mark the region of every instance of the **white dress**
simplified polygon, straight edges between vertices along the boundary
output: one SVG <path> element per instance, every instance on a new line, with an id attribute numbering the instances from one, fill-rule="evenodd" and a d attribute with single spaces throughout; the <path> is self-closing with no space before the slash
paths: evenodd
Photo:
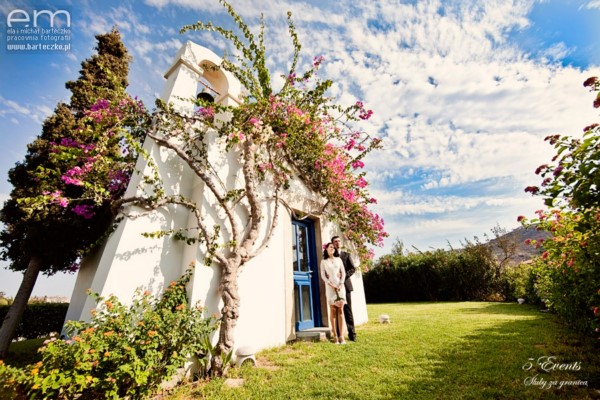
<path id="1" fill-rule="evenodd" d="M 342 260 L 338 257 L 332 257 L 334 258 L 322 259 L 320 267 L 320 275 L 326 286 L 326 297 L 329 305 L 333 304 L 338 296 L 345 301 L 345 289 L 344 284 L 346 275 Z M 335 289 L 328 284 L 328 282 L 337 287 L 341 285 L 341 290 L 338 291 L 337 296 Z"/>

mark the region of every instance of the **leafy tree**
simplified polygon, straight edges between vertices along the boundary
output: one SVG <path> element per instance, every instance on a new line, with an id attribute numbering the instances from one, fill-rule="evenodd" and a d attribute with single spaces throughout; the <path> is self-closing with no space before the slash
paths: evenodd
<path id="1" fill-rule="evenodd" d="M 53 115 L 44 121 L 41 134 L 29 145 L 25 159 L 9 171 L 9 180 L 14 187 L 0 214 L 4 228 L 0 235 L 1 257 L 10 262 L 10 268 L 15 271 L 24 271 L 24 277 L 13 304 L 0 329 L 0 357 L 5 357 L 14 333 L 40 272 L 50 275 L 60 271 L 76 271 L 79 258 L 106 234 L 113 222 L 112 202 L 123 194 L 137 156 L 134 151 L 122 152 L 124 141 L 122 135 L 98 135 L 93 126 L 99 123 L 97 116 L 103 112 L 111 102 L 119 105 L 124 113 L 140 107 L 137 102 L 127 97 L 123 89 L 127 86 L 128 65 L 130 58 L 121 40 L 117 29 L 97 37 L 97 54 L 82 63 L 79 79 L 65 84 L 72 92 L 70 104 L 59 103 Z M 123 129 L 127 123 L 116 117 L 102 122 L 116 132 Z M 88 174 L 103 186 L 83 179 Z"/>
<path id="2" fill-rule="evenodd" d="M 518 217 L 524 224 L 539 223 L 539 228 L 551 232 L 553 236 L 543 242 L 544 253 L 537 259 L 538 287 L 541 297 L 545 297 L 550 306 L 575 327 L 586 332 L 597 332 L 600 327 L 600 246 L 600 124 L 594 123 L 584 128 L 584 133 L 581 139 L 568 136 L 553 135 L 546 138 L 555 148 L 557 152 L 551 163 L 540 166 L 536 171 L 543 179 L 541 186 L 528 186 L 525 191 L 543 197 L 548 210 L 537 210 L 537 217 L 529 222 L 523 217 Z M 595 76 L 584 81 L 584 86 L 598 93 L 593 103 L 594 108 L 600 108 L 600 80 Z"/>
<path id="3" fill-rule="evenodd" d="M 484 237 L 487 243 L 484 245 L 489 248 L 493 256 L 495 267 L 495 280 L 498 281 L 510 263 L 516 252 L 518 244 L 517 239 L 517 235 L 507 232 L 507 230 L 498 224 L 492 228 L 490 230 L 493 236 L 492 237 L 486 233 Z"/>

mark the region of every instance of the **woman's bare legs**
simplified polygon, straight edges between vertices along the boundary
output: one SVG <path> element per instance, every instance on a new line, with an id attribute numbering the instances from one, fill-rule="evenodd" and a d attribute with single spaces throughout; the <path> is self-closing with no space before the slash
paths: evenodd
<path id="1" fill-rule="evenodd" d="M 343 310 L 343 308 L 337 308 L 336 306 L 337 310 L 337 319 L 339 330 L 338 335 L 339 339 L 339 343 L 344 344 L 346 343 L 343 336 L 343 329 L 345 325 Z"/>
<path id="2" fill-rule="evenodd" d="M 330 305 L 330 326 L 334 340 L 334 343 L 338 344 L 338 338 L 336 326 L 337 314 L 337 310 L 338 308 L 332 305 Z"/>

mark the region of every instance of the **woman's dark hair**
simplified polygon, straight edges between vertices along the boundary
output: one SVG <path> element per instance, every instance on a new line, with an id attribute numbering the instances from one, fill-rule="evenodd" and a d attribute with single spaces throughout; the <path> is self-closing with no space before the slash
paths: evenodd
<path id="1" fill-rule="evenodd" d="M 327 248 L 330 247 L 328 246 L 333 244 L 331 243 L 327 243 L 324 247 L 323 255 L 323 259 L 328 259 L 329 257 L 327 250 Z M 339 253 L 337 249 L 335 249 L 334 253 L 334 257 L 339 257 Z"/>

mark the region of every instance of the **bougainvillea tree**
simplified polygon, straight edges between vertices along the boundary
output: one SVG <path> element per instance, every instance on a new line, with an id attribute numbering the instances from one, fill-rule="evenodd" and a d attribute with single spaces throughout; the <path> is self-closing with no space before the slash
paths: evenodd
<path id="1" fill-rule="evenodd" d="M 9 261 L 11 270 L 24 271 L 24 277 L 13 304 L 0 329 L 0 357 L 4 357 L 40 272 L 50 275 L 60 271 L 75 271 L 82 255 L 102 238 L 110 228 L 114 217 L 112 210 L 113 201 L 121 197 L 132 173 L 136 157 L 135 146 L 125 146 L 131 149 L 123 152 L 125 142 L 140 142 L 135 129 L 142 126 L 143 113 L 138 102 L 128 97 L 124 90 L 127 85 L 129 56 L 117 30 L 98 36 L 97 54 L 82 63 L 79 79 L 65 84 L 72 93 L 70 104 L 59 103 L 53 115 L 44 120 L 42 132 L 29 146 L 25 160 L 14 167 L 9 173 L 9 179 L 14 188 L 0 213 L 0 220 L 4 225 L 0 237 L 3 259 Z M 97 130 L 98 118 L 110 105 L 120 111 L 102 123 L 108 129 Z"/>
<path id="2" fill-rule="evenodd" d="M 583 137 L 579 139 L 568 136 L 553 135 L 545 138 L 558 151 L 551 163 L 540 166 L 536 171 L 543 179 L 540 186 L 528 186 L 526 191 L 544 198 L 547 209 L 536 211 L 537 218 L 528 221 L 523 217 L 518 218 L 527 224 L 536 223 L 539 229 L 550 231 L 553 236 L 543 242 L 534 244 L 543 247 L 544 252 L 536 262 L 539 276 L 538 287 L 541 296 L 547 299 L 548 304 L 570 323 L 582 331 L 599 333 L 600 329 L 600 124 L 594 123 L 585 127 Z M 593 104 L 594 108 L 600 108 L 600 80 L 595 76 L 585 81 L 584 85 L 597 94 Z"/>
<path id="3" fill-rule="evenodd" d="M 237 107 L 229 107 L 199 102 L 200 109 L 192 115 L 180 115 L 167 105 L 161 106 L 153 128 L 148 134 L 156 143 L 173 151 L 192 169 L 205 185 L 204 195 L 213 199 L 212 204 L 222 218 L 215 226 L 207 223 L 196 202 L 173 195 L 167 200 L 189 208 L 196 217 L 195 235 L 189 228 L 176 232 L 183 240 L 199 242 L 204 250 L 207 262 L 220 266 L 221 274 L 219 289 L 223 301 L 221 325 L 216 355 L 213 359 L 213 373 L 223 373 L 222 355 L 232 351 L 234 330 L 239 314 L 240 301 L 237 278 L 241 268 L 267 246 L 277 223 L 285 192 L 295 179 L 322 198 L 320 209 L 311 211 L 337 223 L 364 262 L 372 256 L 366 245 L 381 245 L 385 235 L 382 219 L 368 208 L 375 201 L 367 192 L 363 159 L 367 153 L 380 147 L 380 140 L 357 129 L 357 122 L 370 118 L 372 113 L 360 101 L 346 108 L 336 105 L 325 93 L 333 82 L 320 80 L 317 73 L 324 59 L 318 55 L 304 74 L 297 71 L 301 48 L 289 12 L 288 17 L 289 30 L 294 46 L 291 67 L 280 90 L 273 91 L 270 72 L 267 68 L 263 23 L 257 39 L 228 3 L 221 1 L 239 28 L 241 36 L 210 23 L 199 23 L 184 27 L 181 31 L 198 30 L 214 31 L 232 42 L 239 54 L 235 59 L 225 59 L 220 67 L 229 71 L 244 85 L 247 95 Z M 229 183 L 211 166 L 208 154 L 214 152 L 216 147 L 221 154 L 233 155 L 239 164 L 238 180 Z"/>

